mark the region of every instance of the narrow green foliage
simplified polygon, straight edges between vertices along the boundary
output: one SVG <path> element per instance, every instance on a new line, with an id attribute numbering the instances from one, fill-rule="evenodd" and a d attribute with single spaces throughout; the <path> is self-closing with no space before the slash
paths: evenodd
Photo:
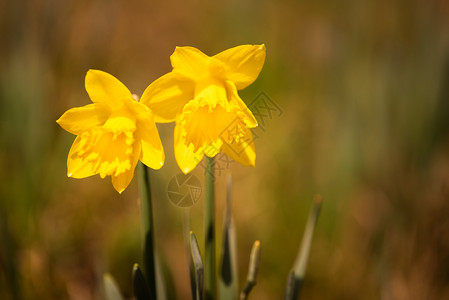
<path id="1" fill-rule="evenodd" d="M 205 298 L 207 300 L 215 299 L 216 289 L 216 273 L 215 261 L 216 257 L 215 242 L 215 195 L 214 184 L 215 180 L 214 171 L 214 157 L 206 157 L 205 189 L 205 289 L 206 293 Z"/>
<path id="2" fill-rule="evenodd" d="M 194 289 L 195 291 L 193 300 L 203 300 L 204 288 L 203 282 L 204 278 L 204 270 L 203 263 L 201 255 L 195 234 L 192 232 L 190 232 L 190 244 L 191 264 L 190 273 L 193 274 Z"/>
<path id="3" fill-rule="evenodd" d="M 163 257 L 159 257 L 157 252 L 155 256 L 156 283 L 157 299 L 160 300 L 164 300 L 175 299 L 175 286 L 173 277 L 170 269 Z"/>
<path id="4" fill-rule="evenodd" d="M 133 286 L 135 297 L 138 300 L 156 300 L 156 298 L 151 293 L 144 276 L 138 264 L 135 264 L 133 270 Z"/>
<path id="5" fill-rule="evenodd" d="M 223 232 L 222 250 L 221 254 L 219 278 L 219 299 L 237 299 L 238 293 L 238 286 L 237 267 L 236 263 L 237 259 L 236 246 L 236 238 L 235 229 L 231 215 L 232 182 L 232 178 L 231 174 L 228 174 L 227 181 L 227 202 Z"/>
<path id="6" fill-rule="evenodd" d="M 190 254 L 188 259 L 189 265 L 190 284 L 191 291 L 193 300 L 197 300 L 199 296 L 197 290 L 198 289 L 196 282 L 197 282 L 196 277 L 197 277 L 195 267 Z"/>
<path id="7" fill-rule="evenodd" d="M 103 277 L 104 294 L 105 300 L 123 300 L 120 290 L 116 282 L 110 273 L 105 273 Z"/>
<path id="8" fill-rule="evenodd" d="M 150 182 L 149 168 L 146 166 L 140 163 L 140 184 L 141 206 L 142 222 L 144 237 L 143 262 L 145 276 L 153 300 L 156 299 L 157 292 L 156 283 L 156 273 L 154 237 L 153 215 Z"/>
<path id="9" fill-rule="evenodd" d="M 196 273 L 195 269 L 191 252 L 191 239 L 190 212 L 187 208 L 182 211 L 184 212 L 183 225 L 183 232 L 186 250 L 188 264 L 189 268 L 190 286 L 192 295 L 192 299 L 195 300 L 197 299 L 196 282 Z"/>
<path id="10" fill-rule="evenodd" d="M 255 241 L 252 248 L 250 256 L 248 271 L 246 284 L 240 295 L 240 300 L 245 300 L 247 299 L 249 294 L 252 289 L 256 284 L 257 280 L 256 281 L 260 262 L 260 241 Z"/>
<path id="11" fill-rule="evenodd" d="M 298 298 L 300 285 L 301 282 L 298 282 L 295 276 L 295 274 L 293 270 L 289 273 L 289 274 L 287 282 L 286 290 L 284 298 L 284 300 L 294 300 Z"/>
<path id="12" fill-rule="evenodd" d="M 297 255 L 292 271 L 289 275 L 285 299 L 294 300 L 298 299 L 302 283 L 303 282 L 307 266 L 313 236 L 315 228 L 318 218 L 322 203 L 322 199 L 320 195 L 316 195 L 314 198 L 314 202 L 311 210 L 309 214 L 306 226 L 300 248 Z M 293 273 L 293 279 L 291 277 Z"/>
<path id="13" fill-rule="evenodd" d="M 322 203 L 322 199 L 320 195 L 315 195 L 312 209 L 309 214 L 308 219 L 298 255 L 294 267 L 295 277 L 302 279 L 305 275 L 306 269 L 314 232 L 315 228 L 318 218 Z"/>

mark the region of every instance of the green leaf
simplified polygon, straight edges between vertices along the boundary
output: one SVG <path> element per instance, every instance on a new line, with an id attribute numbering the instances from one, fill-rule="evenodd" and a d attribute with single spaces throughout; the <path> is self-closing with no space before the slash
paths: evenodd
<path id="1" fill-rule="evenodd" d="M 219 299 L 237 299 L 238 293 L 238 286 L 237 267 L 236 240 L 235 227 L 231 215 L 232 177 L 230 173 L 227 177 L 227 202 L 225 219 L 223 229 L 223 239 L 221 255 L 219 278 Z"/>
<path id="2" fill-rule="evenodd" d="M 120 290 L 116 282 L 110 273 L 105 273 L 103 276 L 104 295 L 106 300 L 123 300 Z"/>
<path id="3" fill-rule="evenodd" d="M 195 267 L 192 259 L 190 254 L 189 256 L 189 265 L 190 283 L 191 291 L 192 295 L 192 299 L 194 300 L 198 299 L 197 292 L 196 277 L 196 272 Z"/>
<path id="4" fill-rule="evenodd" d="M 322 203 L 322 199 L 320 195 L 316 195 L 314 198 L 314 202 L 311 210 L 309 214 L 306 226 L 300 248 L 297 255 L 296 260 L 294 264 L 293 269 L 289 276 L 286 292 L 285 299 L 292 300 L 298 299 L 300 291 L 305 274 L 307 266 L 313 236 L 316 225 L 321 207 Z"/>
<path id="5" fill-rule="evenodd" d="M 214 168 L 214 158 L 206 156 L 205 191 L 205 279 L 205 300 L 214 300 L 216 297 L 216 266 L 215 261 L 216 257 L 215 246 L 215 190 L 214 185 L 215 181 Z"/>
<path id="6" fill-rule="evenodd" d="M 292 300 L 297 299 L 299 294 L 300 282 L 297 282 L 294 271 L 292 270 L 289 274 L 287 282 L 286 291 L 285 293 L 284 300 Z"/>
<path id="7" fill-rule="evenodd" d="M 193 267 L 190 272 L 194 274 L 195 290 L 195 298 L 193 299 L 199 300 L 203 300 L 204 288 L 204 270 L 203 263 L 201 255 L 196 237 L 194 233 L 190 231 L 190 247 L 191 259 Z"/>
<path id="8" fill-rule="evenodd" d="M 260 241 L 255 241 L 251 250 L 248 272 L 246 284 L 240 295 L 240 299 L 242 300 L 246 300 L 247 299 L 250 292 L 256 284 L 257 282 L 257 277 L 260 261 Z"/>
<path id="9" fill-rule="evenodd" d="M 170 269 L 166 262 L 166 260 L 158 256 L 158 253 L 156 253 L 156 275 L 157 297 L 158 300 L 171 300 L 176 298 L 176 293 L 174 281 L 171 270 Z"/>
<path id="10" fill-rule="evenodd" d="M 196 276 L 196 272 L 195 267 L 193 262 L 193 258 L 191 252 L 191 235 L 192 233 L 190 229 L 191 228 L 190 223 L 190 211 L 188 210 L 184 210 L 183 228 L 184 234 L 187 257 L 187 258 L 189 269 L 190 286 L 192 295 L 192 299 L 195 300 L 197 299 Z"/>
<path id="11" fill-rule="evenodd" d="M 147 284 L 147 282 L 138 264 L 135 264 L 133 270 L 133 284 L 134 294 L 137 300 L 156 300 L 150 292 L 150 290 Z"/>

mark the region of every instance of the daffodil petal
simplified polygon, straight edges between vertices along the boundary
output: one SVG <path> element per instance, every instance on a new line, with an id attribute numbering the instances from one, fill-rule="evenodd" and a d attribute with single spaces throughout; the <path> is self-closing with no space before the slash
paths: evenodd
<path id="1" fill-rule="evenodd" d="M 189 100 L 193 99 L 195 86 L 193 82 L 188 78 L 177 72 L 171 72 L 162 76 L 148 86 L 141 97 L 140 102 L 144 104 L 152 110 L 154 114 L 154 118 L 155 122 L 162 123 L 172 122 L 176 120 L 177 114 L 181 111 L 183 107 Z"/>
<path id="2" fill-rule="evenodd" d="M 91 176 L 96 174 L 92 167 L 92 163 L 86 161 L 77 156 L 76 153 L 79 150 L 81 137 L 79 135 L 73 143 L 69 152 L 67 161 L 68 177 L 79 178 L 83 178 Z"/>
<path id="3" fill-rule="evenodd" d="M 121 194 L 127 187 L 131 181 L 134 175 L 134 171 L 140 156 L 139 149 L 140 146 L 138 142 L 136 142 L 133 147 L 134 149 L 133 148 L 134 155 L 132 156 L 131 163 L 131 168 L 122 173 L 118 175 L 111 175 L 112 179 L 112 183 L 116 191 Z"/>
<path id="4" fill-rule="evenodd" d="M 235 105 L 239 107 L 240 111 L 239 117 L 243 117 L 242 118 L 245 123 L 249 128 L 253 128 L 258 126 L 258 123 L 256 119 L 253 114 L 243 101 L 238 94 L 236 87 L 233 82 L 229 81 L 226 81 L 226 88 L 228 96 L 229 101 L 231 105 Z"/>
<path id="5" fill-rule="evenodd" d="M 208 72 L 208 68 L 210 57 L 205 54 L 199 50 L 193 47 L 176 47 L 174 52 L 170 58 L 173 69 L 194 80 L 197 80 L 204 77 Z"/>
<path id="6" fill-rule="evenodd" d="M 117 192 L 121 194 L 127 187 L 133 178 L 135 167 L 133 168 L 117 176 L 111 175 L 112 181 L 114 188 Z"/>
<path id="7" fill-rule="evenodd" d="M 266 55 L 266 49 L 264 44 L 260 45 L 242 45 L 224 51 L 212 57 L 223 62 L 227 67 L 224 73 L 225 79 L 234 82 L 238 90 L 244 89 L 246 87 L 256 80 L 263 66 Z"/>
<path id="8" fill-rule="evenodd" d="M 241 137 L 239 140 L 232 143 L 224 143 L 222 147 L 222 151 L 231 158 L 237 162 L 243 165 L 248 166 L 255 166 L 255 161 L 256 157 L 255 146 L 252 133 L 250 129 L 246 128 L 244 137 Z"/>
<path id="9" fill-rule="evenodd" d="M 131 181 L 134 175 L 134 169 L 136 168 L 132 168 L 132 169 L 118 175 L 119 176 L 111 175 L 111 177 L 113 186 L 116 191 L 121 194 L 127 187 Z"/>
<path id="10" fill-rule="evenodd" d="M 81 107 L 72 108 L 67 111 L 56 121 L 62 128 L 71 133 L 77 135 L 81 134 L 83 131 L 87 130 L 96 126 L 101 126 L 107 119 L 110 113 L 110 112 L 107 106 L 100 103 L 94 103 L 96 104 L 91 104 Z"/>
<path id="11" fill-rule="evenodd" d="M 140 159 L 144 164 L 153 169 L 159 169 L 164 165 L 165 156 L 161 141 L 159 136 L 158 131 L 154 122 L 150 121 L 145 122 L 141 121 L 139 125 L 139 131 L 138 133 L 141 139 L 141 152 Z"/>
<path id="12" fill-rule="evenodd" d="M 126 86 L 113 76 L 105 72 L 97 70 L 89 70 L 86 75 L 85 82 L 85 87 L 93 103 L 105 103 L 111 106 L 117 106 L 126 101 L 133 100 L 131 93 Z"/>
<path id="13" fill-rule="evenodd" d="M 192 144 L 188 146 L 185 145 L 185 141 L 182 138 L 182 130 L 181 126 L 177 125 L 176 124 L 174 132 L 174 145 L 175 157 L 178 164 L 183 173 L 186 174 L 193 170 L 201 161 L 204 155 L 202 149 L 197 150 L 197 152 L 194 152 L 194 148 Z"/>

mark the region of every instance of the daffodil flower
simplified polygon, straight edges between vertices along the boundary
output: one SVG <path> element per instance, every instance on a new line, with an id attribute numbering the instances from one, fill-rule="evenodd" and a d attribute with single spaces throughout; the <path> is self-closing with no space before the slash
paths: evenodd
<path id="1" fill-rule="evenodd" d="M 243 45 L 229 49 L 211 57 L 192 47 L 177 47 L 171 56 L 172 72 L 164 75 L 151 84 L 142 95 L 141 102 L 149 107 L 154 113 L 156 122 L 166 123 L 176 121 L 174 137 L 175 155 L 178 165 L 184 173 L 191 172 L 205 155 L 213 158 L 217 153 L 222 152 L 243 165 L 254 166 L 256 156 L 251 129 L 257 126 L 257 120 L 236 92 L 251 84 L 258 76 L 263 66 L 266 54 L 265 45 Z"/>
<path id="2" fill-rule="evenodd" d="M 133 178 L 134 170 L 139 159 L 146 165 L 154 169 L 158 169 L 164 164 L 164 153 L 158 132 L 154 122 L 153 114 L 147 106 L 133 99 L 131 92 L 118 79 L 107 73 L 96 70 L 89 70 L 85 79 L 85 87 L 93 103 L 85 106 L 69 109 L 56 122 L 67 131 L 77 136 L 69 152 L 67 163 L 69 177 L 82 178 L 98 174 L 103 178 L 109 175 L 112 177 L 112 184 L 119 193 L 123 192 Z"/>

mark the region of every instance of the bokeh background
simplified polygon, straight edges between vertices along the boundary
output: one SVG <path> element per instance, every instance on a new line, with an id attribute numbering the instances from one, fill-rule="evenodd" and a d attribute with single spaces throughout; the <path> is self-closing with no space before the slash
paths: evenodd
<path id="1" fill-rule="evenodd" d="M 194 0 L 178 1 L 42 0 L 0 1 L 0 299 L 101 299 L 101 283 L 104 272 L 113 274 L 125 297 L 132 298 L 131 273 L 133 263 L 141 261 L 141 235 L 137 176 L 122 195 L 117 194 L 108 179 L 102 180 L 97 176 L 79 180 L 66 178 L 66 157 L 74 137 L 60 128 L 55 121 L 66 109 L 90 103 L 84 88 L 84 76 L 88 69 L 100 69 L 115 75 L 134 93 L 141 94 L 148 84 L 171 69 L 169 57 L 176 46 L 192 45 L 211 55 L 236 45 L 266 43 L 267 59 L 258 80 L 239 94 L 248 104 L 262 92 L 281 109 L 269 117 L 255 142 L 258 156 L 255 169 L 231 163 L 217 174 L 217 223 L 221 225 L 225 196 L 225 172 L 233 173 L 233 212 L 237 229 L 240 284 L 244 281 L 252 241 L 261 240 L 262 257 L 258 284 L 252 294 L 252 299 L 281 299 L 288 275 L 294 261 L 314 194 L 322 194 L 324 202 L 314 238 L 302 297 L 306 299 L 449 299 L 449 2 L 442 0 L 316 1 Z M 189 283 L 183 234 L 183 220 L 186 210 L 172 205 L 167 198 L 167 182 L 179 172 L 173 157 L 173 124 L 159 126 L 167 157 L 165 167 L 151 174 L 156 213 L 156 243 L 170 270 L 178 299 L 190 299 Z M 188 210 L 200 243 L 204 242 L 202 209 L 204 199 Z M 201 179 L 204 171 L 199 167 L 193 173 Z"/>

